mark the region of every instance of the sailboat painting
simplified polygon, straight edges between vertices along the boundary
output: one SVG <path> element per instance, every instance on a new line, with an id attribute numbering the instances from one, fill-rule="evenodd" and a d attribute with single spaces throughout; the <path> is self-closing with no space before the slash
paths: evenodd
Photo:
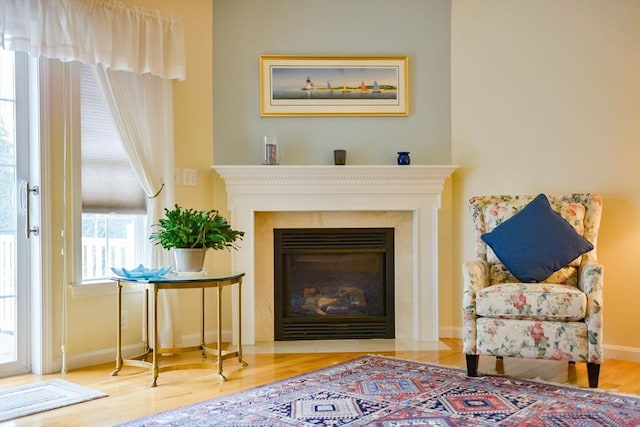
<path id="1" fill-rule="evenodd" d="M 312 115 L 328 116 L 337 115 L 408 115 L 408 88 L 407 57 L 312 57 L 264 55 L 260 57 L 261 109 L 261 116 L 289 116 Z"/>

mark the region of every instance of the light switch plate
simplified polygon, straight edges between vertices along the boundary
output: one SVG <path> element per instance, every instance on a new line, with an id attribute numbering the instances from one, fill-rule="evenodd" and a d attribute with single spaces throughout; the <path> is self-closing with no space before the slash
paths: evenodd
<path id="1" fill-rule="evenodd" d="M 196 186 L 197 184 L 197 171 L 194 169 L 183 169 L 183 185 L 186 186 Z"/>

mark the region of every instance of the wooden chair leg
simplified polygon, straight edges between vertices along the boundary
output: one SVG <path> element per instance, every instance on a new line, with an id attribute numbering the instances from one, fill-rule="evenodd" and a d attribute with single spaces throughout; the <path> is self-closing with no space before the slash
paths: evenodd
<path id="1" fill-rule="evenodd" d="M 587 365 L 588 381 L 590 389 L 591 388 L 596 388 L 598 387 L 600 367 L 600 364 L 592 363 L 588 362 Z"/>
<path id="2" fill-rule="evenodd" d="M 466 354 L 467 374 L 470 377 L 477 377 L 478 375 L 479 355 L 471 354 Z"/>

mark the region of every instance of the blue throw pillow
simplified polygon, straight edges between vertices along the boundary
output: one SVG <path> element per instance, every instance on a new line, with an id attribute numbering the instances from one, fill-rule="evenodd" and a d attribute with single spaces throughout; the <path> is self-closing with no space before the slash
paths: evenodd
<path id="1" fill-rule="evenodd" d="M 492 231 L 481 236 L 482 240 L 493 249 L 494 253 L 516 278 L 522 282 L 529 283 L 539 282 L 547 278 L 554 272 L 566 266 L 577 257 L 593 249 L 593 245 L 587 240 L 576 232 L 573 226 L 552 209 L 547 198 L 544 194 L 540 194 L 515 215 L 502 223 Z"/>

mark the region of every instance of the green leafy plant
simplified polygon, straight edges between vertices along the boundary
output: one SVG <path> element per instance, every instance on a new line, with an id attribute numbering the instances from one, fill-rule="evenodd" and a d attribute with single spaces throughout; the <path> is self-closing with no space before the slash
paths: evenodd
<path id="1" fill-rule="evenodd" d="M 218 210 L 198 210 L 182 208 L 176 204 L 173 209 L 164 208 L 165 215 L 157 224 L 151 225 L 154 230 L 149 237 L 153 244 L 160 245 L 165 249 L 180 248 L 211 248 L 215 250 L 224 249 L 238 249 L 236 242 L 244 237 L 244 232 L 232 229 L 226 218 L 220 216 Z"/>

